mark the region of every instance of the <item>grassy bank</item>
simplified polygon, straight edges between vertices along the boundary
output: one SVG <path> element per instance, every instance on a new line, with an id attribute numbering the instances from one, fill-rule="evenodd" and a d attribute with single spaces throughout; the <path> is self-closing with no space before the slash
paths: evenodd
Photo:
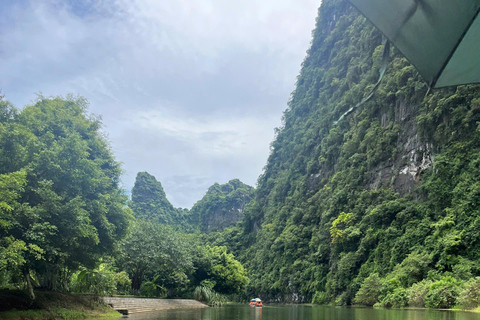
<path id="1" fill-rule="evenodd" d="M 39 291 L 35 293 L 37 297 L 35 301 L 31 300 L 28 295 L 20 291 L 0 291 L 0 319 L 11 320 L 22 320 L 39 319 L 44 320 L 69 319 L 113 319 L 122 317 L 119 313 L 113 310 L 90 295 L 69 294 L 56 292 L 45 292 Z"/>

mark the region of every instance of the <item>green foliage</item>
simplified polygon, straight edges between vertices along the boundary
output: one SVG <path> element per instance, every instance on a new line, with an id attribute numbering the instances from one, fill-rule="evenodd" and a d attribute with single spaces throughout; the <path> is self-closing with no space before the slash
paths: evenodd
<path id="1" fill-rule="evenodd" d="M 355 303 L 368 306 L 372 306 L 379 301 L 378 299 L 382 288 L 382 284 L 380 279 L 377 273 L 373 273 L 368 277 L 364 280 L 359 290 L 355 296 Z"/>
<path id="2" fill-rule="evenodd" d="M 408 299 L 408 305 L 414 307 L 425 307 L 425 298 L 427 294 L 429 291 L 430 286 L 432 285 L 432 281 L 426 279 L 414 284 L 409 288 L 407 289 Z"/>
<path id="3" fill-rule="evenodd" d="M 15 239 L 13 236 L 7 236 L 9 229 L 15 224 L 15 219 L 14 210 L 20 206 L 18 200 L 26 182 L 26 171 L 13 172 L 13 173 L 0 175 L 0 235 L 5 235 L 0 238 L 0 287 L 7 287 L 11 279 L 12 274 L 19 273 L 21 268 L 25 263 L 25 254 L 29 249 L 24 241 Z M 40 255 L 43 252 L 37 247 L 31 245 L 30 249 L 36 249 Z"/>
<path id="4" fill-rule="evenodd" d="M 392 292 L 388 292 L 383 299 L 382 299 L 380 303 L 382 306 L 390 308 L 391 307 L 398 308 L 402 307 L 406 307 L 408 304 L 408 294 L 406 289 L 401 287 L 397 287 L 399 288 L 395 288 Z"/>
<path id="5" fill-rule="evenodd" d="M 82 267 L 75 273 L 72 275 L 71 282 L 71 287 L 75 292 L 82 293 L 90 293 L 99 296 L 106 296 L 124 292 L 124 288 L 130 285 L 130 280 L 125 272 L 116 272 L 115 268 L 108 264 L 104 263 L 100 263 L 99 266 L 91 270 L 86 268 Z M 118 288 L 122 289 L 119 293 Z"/>
<path id="6" fill-rule="evenodd" d="M 343 242 L 344 241 L 344 237 L 345 229 L 351 225 L 353 221 L 354 216 L 353 213 L 346 213 L 343 212 L 332 222 L 332 226 L 330 228 L 330 235 L 333 243 Z"/>
<path id="7" fill-rule="evenodd" d="M 129 219 L 129 212 L 125 207 L 127 198 L 119 187 L 120 166 L 114 159 L 108 144 L 101 131 L 101 121 L 87 113 L 88 102 L 82 98 L 49 98 L 39 97 L 35 104 L 27 106 L 19 111 L 7 103 L 1 101 L 0 134 L 0 186 L 2 215 L 0 219 L 2 254 L 8 254 L 11 260 L 0 264 L 13 266 L 26 277 L 27 283 L 31 283 L 28 278 L 35 277 L 39 285 L 48 289 L 65 289 L 67 270 L 75 270 L 81 265 L 92 268 L 103 255 L 113 252 L 116 242 L 125 235 Z"/>
<path id="8" fill-rule="evenodd" d="M 431 308 L 451 308 L 456 304 L 456 300 L 459 294 L 459 291 L 461 287 L 461 283 L 453 277 L 449 276 L 445 276 L 440 279 L 434 282 L 430 285 L 429 290 L 424 299 L 426 307 Z"/>
<path id="9" fill-rule="evenodd" d="M 220 306 L 224 304 L 228 301 L 226 297 L 226 296 L 223 295 L 216 292 L 209 286 L 205 286 L 201 285 L 196 287 L 193 294 L 194 299 L 199 301 L 204 302 L 212 306 Z"/>
<path id="10" fill-rule="evenodd" d="M 222 294 L 237 294 L 242 293 L 249 280 L 244 268 L 240 262 L 236 260 L 232 253 L 227 253 L 227 247 L 209 246 L 208 244 L 207 246 L 200 248 L 200 255 L 195 264 L 197 270 L 196 270 L 194 275 L 196 283 L 200 282 L 201 287 L 211 287 L 213 290 Z"/>
<path id="11" fill-rule="evenodd" d="M 171 203 L 168 200 L 161 184 L 154 176 L 146 172 L 139 172 L 137 175 L 134 186 L 132 189 L 132 199 L 130 206 L 136 218 L 160 223 L 173 225 L 180 221 L 181 209 L 175 209 Z"/>
<path id="12" fill-rule="evenodd" d="M 216 183 L 210 187 L 204 197 L 194 205 L 188 214 L 187 220 L 192 230 L 197 230 L 201 232 L 206 233 L 221 231 L 233 225 L 237 222 L 242 219 L 245 206 L 253 199 L 254 189 L 237 179 L 234 179 L 223 185 Z"/>
<path id="13" fill-rule="evenodd" d="M 133 224 L 129 234 L 120 245 L 120 253 L 118 259 L 118 263 L 122 270 L 126 271 L 132 280 L 132 293 L 138 293 L 143 282 L 156 276 L 154 283 L 171 290 L 170 295 L 175 295 L 174 289 L 186 285 L 188 281 L 188 274 L 192 271 L 193 265 L 192 259 L 193 259 L 192 245 L 184 235 L 175 231 L 172 227 L 165 225 L 148 221 L 140 220 Z"/>
<path id="14" fill-rule="evenodd" d="M 464 288 L 460 293 L 458 297 L 457 301 L 460 306 L 465 309 L 474 309 L 480 306 L 480 277 L 476 277 L 465 283 Z"/>
<path id="15" fill-rule="evenodd" d="M 140 295 L 143 296 L 151 298 L 157 297 L 161 298 L 165 298 L 166 296 L 167 290 L 166 288 L 162 286 L 157 284 L 156 282 L 159 278 L 159 274 L 150 281 L 146 281 L 141 284 L 140 289 Z"/>
<path id="16" fill-rule="evenodd" d="M 314 295 L 312 299 L 312 303 L 321 305 L 330 303 L 331 301 L 331 299 L 326 292 L 321 291 L 317 291 Z"/>

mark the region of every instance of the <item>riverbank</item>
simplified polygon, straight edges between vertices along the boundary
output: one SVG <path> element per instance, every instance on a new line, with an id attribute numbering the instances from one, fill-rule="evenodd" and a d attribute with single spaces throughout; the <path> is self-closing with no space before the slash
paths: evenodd
<path id="1" fill-rule="evenodd" d="M 208 305 L 192 299 L 155 299 L 151 298 L 129 297 L 105 297 L 104 300 L 106 304 L 113 306 L 113 309 L 123 314 L 128 315 L 139 313 L 164 310 L 179 309 L 185 309 L 208 308 Z"/>
<path id="2" fill-rule="evenodd" d="M 51 320 L 62 319 L 66 320 L 87 319 L 119 319 L 121 315 L 102 302 L 90 295 L 70 294 L 65 293 L 36 291 L 36 300 L 32 301 L 26 293 L 19 291 L 2 290 L 0 293 L 0 319 L 5 320 Z"/>

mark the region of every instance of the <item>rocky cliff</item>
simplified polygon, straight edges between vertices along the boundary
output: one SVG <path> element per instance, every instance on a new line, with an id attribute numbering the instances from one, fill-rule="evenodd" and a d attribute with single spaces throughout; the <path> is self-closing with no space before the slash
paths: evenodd
<path id="1" fill-rule="evenodd" d="M 251 291 L 276 301 L 309 302 L 315 295 L 320 301 L 351 305 L 363 281 L 374 272 L 385 282 L 395 278 L 396 288 L 404 290 L 428 277 L 439 279 L 453 274 L 461 280 L 480 273 L 477 266 L 480 235 L 476 227 L 480 222 L 477 212 L 480 208 L 480 170 L 475 169 L 480 161 L 480 94 L 478 86 L 464 86 L 433 91 L 427 94 L 428 88 L 413 66 L 396 49 L 391 52 L 387 72 L 374 97 L 338 123 L 341 115 L 368 95 L 377 81 L 382 58 L 382 35 L 345 0 L 323 0 L 310 48 L 304 61 L 287 109 L 284 113 L 282 127 L 278 129 L 265 170 L 259 179 L 255 197 L 245 212 L 241 233 L 244 247 L 237 252 L 250 271 Z M 469 270 L 464 275 L 458 270 Z"/>

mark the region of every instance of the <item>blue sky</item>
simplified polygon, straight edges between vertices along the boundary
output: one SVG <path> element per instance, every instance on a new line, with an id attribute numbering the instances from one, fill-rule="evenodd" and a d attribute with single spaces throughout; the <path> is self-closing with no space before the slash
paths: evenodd
<path id="1" fill-rule="evenodd" d="M 131 190 L 137 171 L 148 171 L 161 181 L 170 201 L 177 207 L 189 207 L 201 198 L 211 184 L 237 178 L 253 186 L 266 162 L 275 127 L 281 126 L 280 120 L 309 45 L 319 2 L 310 0 L 137 0 L 59 0 L 27 1 L 1 0 L 0 6 L 0 88 L 5 96 L 19 108 L 31 103 L 39 92 L 45 96 L 74 94 L 86 97 L 90 103 L 90 112 L 101 116 L 116 159 L 123 163 L 124 174 L 122 179 L 125 189 Z"/>

